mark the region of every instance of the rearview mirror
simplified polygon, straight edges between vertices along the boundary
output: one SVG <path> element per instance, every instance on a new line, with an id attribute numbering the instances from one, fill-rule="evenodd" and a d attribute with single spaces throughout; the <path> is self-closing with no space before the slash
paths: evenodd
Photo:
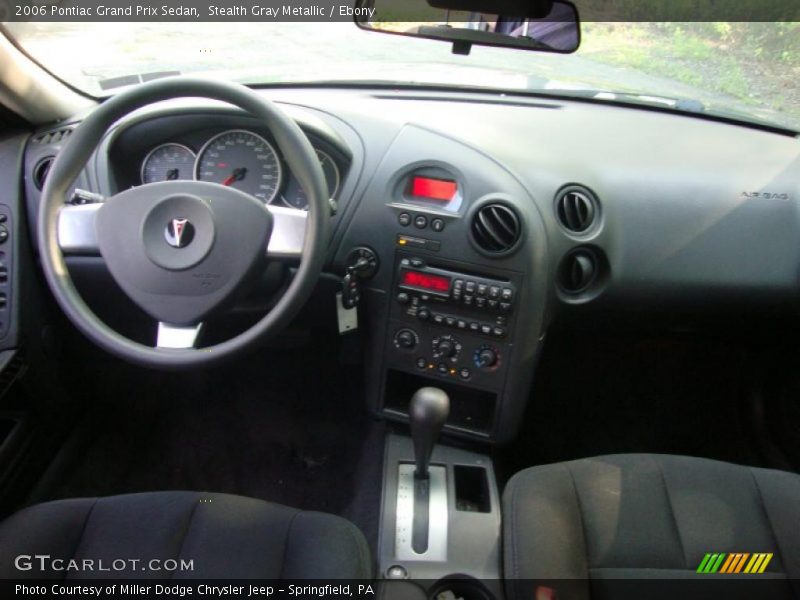
<path id="1" fill-rule="evenodd" d="M 374 10 L 364 12 L 373 15 L 355 20 L 359 27 L 370 31 L 445 41 L 453 44 L 453 53 L 468 55 L 473 45 L 480 45 L 562 53 L 572 53 L 580 46 L 580 28 L 576 6 L 567 0 L 535 0 L 526 2 L 479 0 L 361 0 L 357 6 Z M 511 11 L 498 14 L 497 9 Z"/>

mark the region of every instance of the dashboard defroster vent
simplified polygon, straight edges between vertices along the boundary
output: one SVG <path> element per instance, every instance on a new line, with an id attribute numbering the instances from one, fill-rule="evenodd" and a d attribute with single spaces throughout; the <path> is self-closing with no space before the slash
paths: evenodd
<path id="1" fill-rule="evenodd" d="M 559 283 L 564 291 L 571 294 L 578 294 L 587 290 L 594 284 L 598 277 L 600 269 L 598 258 L 595 253 L 588 249 L 584 248 L 580 248 L 573 251 L 567 255 L 562 264 L 560 271 Z"/>
<path id="2" fill-rule="evenodd" d="M 41 191 L 43 188 L 50 170 L 55 159 L 55 157 L 50 156 L 40 159 L 33 168 L 32 179 L 33 177 L 33 182 L 36 188 Z"/>
<path id="3" fill-rule="evenodd" d="M 593 194 L 583 187 L 571 186 L 563 190 L 557 195 L 555 204 L 557 217 L 562 226 L 569 232 L 578 234 L 583 233 L 590 229 L 595 222 L 598 204 Z"/>
<path id="4" fill-rule="evenodd" d="M 504 204 L 493 202 L 480 207 L 473 216 L 471 226 L 472 237 L 477 246 L 488 254 L 499 255 L 509 253 L 516 245 L 522 236 L 522 228 L 520 219 L 515 210 Z"/>

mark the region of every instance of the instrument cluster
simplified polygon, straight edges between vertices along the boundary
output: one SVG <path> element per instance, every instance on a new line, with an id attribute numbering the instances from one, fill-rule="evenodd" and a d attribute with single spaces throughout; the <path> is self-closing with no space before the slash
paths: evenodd
<path id="1" fill-rule="evenodd" d="M 163 143 L 149 150 L 140 167 L 140 179 L 142 184 L 176 180 L 193 180 L 206 181 L 232 187 L 256 197 L 266 204 L 282 204 L 291 208 L 307 210 L 308 204 L 305 192 L 285 166 L 281 156 L 275 146 L 263 136 L 245 129 L 230 129 L 212 136 L 196 151 L 187 144 L 175 142 Z M 336 198 L 341 185 L 341 168 L 330 152 L 314 147 L 325 177 L 331 198 Z"/>

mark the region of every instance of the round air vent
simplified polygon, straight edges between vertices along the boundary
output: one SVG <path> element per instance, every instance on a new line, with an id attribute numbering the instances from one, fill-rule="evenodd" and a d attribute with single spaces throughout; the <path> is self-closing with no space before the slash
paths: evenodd
<path id="1" fill-rule="evenodd" d="M 573 233 L 579 234 L 587 231 L 594 224 L 598 210 L 598 204 L 593 194 L 583 187 L 569 187 L 558 193 L 555 205 L 558 220 L 564 228 Z"/>
<path id="2" fill-rule="evenodd" d="M 571 294 L 577 294 L 585 291 L 593 285 L 598 277 L 600 269 L 599 261 L 597 255 L 592 251 L 585 248 L 581 248 L 573 251 L 566 256 L 562 264 L 559 275 L 559 282 L 563 290 Z"/>
<path id="3" fill-rule="evenodd" d="M 40 160 L 33 168 L 33 182 L 36 188 L 41 191 L 43 188 L 47 177 L 54 161 L 54 157 L 47 157 Z"/>
<path id="4" fill-rule="evenodd" d="M 491 202 L 478 209 L 472 217 L 471 231 L 474 242 L 479 248 L 489 254 L 500 255 L 510 252 L 521 238 L 522 228 L 521 222 L 516 212 L 506 204 Z"/>

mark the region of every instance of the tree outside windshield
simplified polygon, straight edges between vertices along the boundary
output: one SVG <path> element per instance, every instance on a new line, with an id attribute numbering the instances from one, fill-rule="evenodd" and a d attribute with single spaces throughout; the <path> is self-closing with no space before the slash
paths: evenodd
<path id="1" fill-rule="evenodd" d="M 164 72 L 203 73 L 246 83 L 263 84 L 328 81 L 392 81 L 400 83 L 450 85 L 536 91 L 577 90 L 603 90 L 700 101 L 709 112 L 737 112 L 743 118 L 757 118 L 800 131 L 800 23 L 583 23 L 583 46 L 572 56 L 474 46 L 470 56 L 453 55 L 447 43 L 361 31 L 353 23 L 259 23 L 8 23 L 4 26 L 33 57 L 68 83 L 94 96 L 118 92 L 116 77 Z"/>

